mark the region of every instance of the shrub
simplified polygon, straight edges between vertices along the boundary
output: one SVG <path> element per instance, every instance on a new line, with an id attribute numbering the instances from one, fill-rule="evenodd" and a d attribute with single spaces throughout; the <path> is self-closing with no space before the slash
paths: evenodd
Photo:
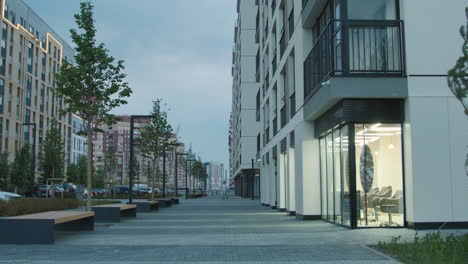
<path id="1" fill-rule="evenodd" d="M 387 243 L 383 242 L 379 242 L 377 248 L 383 252 L 397 258 L 404 263 L 411 263 L 448 264 L 466 264 L 468 259 L 468 235 L 460 236 L 449 235 L 444 237 L 439 233 L 433 233 L 420 237 L 417 233 L 413 242 L 405 242 L 401 241 L 401 237 L 393 237 L 391 241 Z"/>
<path id="2" fill-rule="evenodd" d="M 80 201 L 73 199 L 32 199 L 20 199 L 12 200 L 8 202 L 0 201 L 0 216 L 14 216 L 30 214 L 43 212 L 50 211 L 56 211 L 70 209 L 78 208 L 80 205 Z"/>
<path id="3" fill-rule="evenodd" d="M 108 204 L 114 204 L 121 203 L 120 201 L 112 200 L 92 200 L 92 205 L 94 206 Z M 88 201 L 84 200 L 82 201 L 81 202 L 81 206 L 86 206 L 86 202 Z"/>
<path id="4" fill-rule="evenodd" d="M 100 194 L 98 195 L 93 196 L 93 199 L 114 199 L 115 196 L 115 200 L 116 199 L 128 199 L 128 194 L 117 194 L 114 196 L 113 194 L 104 195 Z M 149 199 L 152 197 L 151 194 L 141 194 L 139 195 L 132 195 L 132 198 L 135 199 Z M 154 195 L 155 198 L 162 198 L 162 194 L 159 193 Z M 175 197 L 175 194 L 166 194 L 166 198 Z M 185 195 L 180 193 L 179 192 L 178 197 L 181 197 Z"/>

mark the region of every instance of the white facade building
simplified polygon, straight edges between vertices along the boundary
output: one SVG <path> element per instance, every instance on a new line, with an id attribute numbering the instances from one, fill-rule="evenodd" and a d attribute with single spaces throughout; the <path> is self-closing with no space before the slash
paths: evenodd
<path id="1" fill-rule="evenodd" d="M 224 180 L 224 166 L 222 163 L 216 162 L 208 162 L 204 164 L 207 172 L 207 190 L 222 190 L 222 188 Z"/>
<path id="2" fill-rule="evenodd" d="M 467 227 L 468 179 L 465 169 L 468 121 L 460 104 L 451 93 L 447 85 L 447 73 L 461 55 L 462 39 L 457 31 L 466 21 L 464 9 L 467 2 L 460 0 L 444 1 L 430 0 L 256 0 L 257 8 L 240 9 L 239 18 L 256 13 L 256 34 L 246 36 L 259 43 L 256 53 L 256 70 L 249 69 L 245 76 L 257 75 L 256 108 L 261 124 L 256 133 L 249 129 L 248 135 L 256 134 L 257 142 L 250 142 L 250 146 L 259 145 L 261 200 L 262 204 L 284 211 L 301 219 L 320 219 L 353 228 L 375 226 L 396 226 L 417 228 Z M 250 128 L 256 128 L 258 124 L 252 121 Z M 245 165 L 254 154 L 243 160 Z M 239 1 L 241 8 L 245 1 Z M 439 22 L 433 23 L 436 16 Z"/>
<path id="3" fill-rule="evenodd" d="M 72 117 L 72 144 L 71 149 L 72 147 L 71 156 L 71 161 L 69 162 L 76 164 L 81 156 L 87 156 L 87 139 L 85 135 L 80 135 L 79 133 L 80 131 L 84 131 L 84 122 L 82 118 L 78 116 L 73 114 Z"/>
<path id="4" fill-rule="evenodd" d="M 259 128 L 259 124 L 256 119 L 255 96 L 258 86 L 258 81 L 255 75 L 255 62 L 258 46 L 255 42 L 256 25 L 255 18 L 257 8 L 254 1 L 250 0 L 238 0 L 237 6 L 238 17 L 234 33 L 234 42 L 232 74 L 233 78 L 233 84 L 232 88 L 233 94 L 230 139 L 230 165 L 231 179 L 238 182 L 238 195 L 245 192 L 251 169 L 251 160 L 256 158 L 257 151 L 256 147 L 257 133 Z"/>

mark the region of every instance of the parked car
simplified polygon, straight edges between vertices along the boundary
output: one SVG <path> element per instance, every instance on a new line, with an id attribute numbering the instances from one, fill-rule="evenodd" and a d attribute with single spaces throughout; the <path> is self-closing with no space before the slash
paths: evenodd
<path id="1" fill-rule="evenodd" d="M 8 201 L 12 199 L 17 199 L 22 197 L 22 196 L 15 193 L 7 192 L 0 190 L 0 200 L 7 201 Z"/>
<path id="2" fill-rule="evenodd" d="M 155 187 L 153 191 L 155 192 L 153 193 L 161 193 L 162 191 L 160 189 L 156 188 Z"/>
<path id="3" fill-rule="evenodd" d="M 121 186 L 115 186 L 114 189 L 114 193 L 117 194 L 129 194 L 129 186 L 123 185 L 119 185 Z"/>

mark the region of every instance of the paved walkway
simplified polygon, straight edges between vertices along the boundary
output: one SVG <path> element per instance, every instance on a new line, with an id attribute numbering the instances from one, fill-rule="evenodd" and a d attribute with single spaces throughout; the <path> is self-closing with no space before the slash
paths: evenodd
<path id="1" fill-rule="evenodd" d="M 116 224 L 96 224 L 95 232 L 59 233 L 55 245 L 0 245 L 0 263 L 146 263 L 336 263 L 374 263 L 381 264 L 398 263 L 365 246 L 389 239 L 392 235 L 414 236 L 413 231 L 404 229 L 378 229 L 350 230 L 320 221 L 299 221 L 282 213 L 260 206 L 257 201 L 238 199 L 221 200 L 220 196 L 186 201 L 182 200 L 180 205 L 160 209 L 159 212 L 139 214 L 136 219 L 125 220 Z"/>

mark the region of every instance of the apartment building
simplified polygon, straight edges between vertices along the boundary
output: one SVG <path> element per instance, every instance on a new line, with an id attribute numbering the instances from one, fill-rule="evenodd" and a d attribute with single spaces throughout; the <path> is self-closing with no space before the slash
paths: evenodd
<path id="1" fill-rule="evenodd" d="M 255 0 L 258 8 L 240 9 L 240 17 L 255 10 L 257 34 L 250 37 L 258 43 L 256 54 L 256 69 L 248 74 L 256 73 L 256 116 L 260 123 L 256 142 L 260 163 L 261 203 L 302 219 L 319 219 L 351 228 L 372 227 L 451 228 L 468 226 L 467 194 L 468 182 L 465 166 L 468 123 L 461 106 L 449 91 L 447 84 L 447 73 L 461 54 L 462 41 L 457 29 L 466 22 L 464 9 L 467 2 L 460 0 L 447 1 L 427 0 Z"/>
<path id="2" fill-rule="evenodd" d="M 254 1 L 250 0 L 239 0 L 237 3 L 237 10 L 238 16 L 234 32 L 234 45 L 232 63 L 232 75 L 233 79 L 232 94 L 233 99 L 232 103 L 230 143 L 230 178 L 235 181 L 238 188 L 236 190 L 237 195 L 247 196 L 249 188 L 245 188 L 252 179 L 252 173 L 251 160 L 256 158 L 257 151 L 256 150 L 257 132 L 259 125 L 256 119 L 255 96 L 257 90 L 258 84 L 255 74 L 255 62 L 258 45 L 255 41 L 256 27 L 255 17 L 257 8 Z"/>
<path id="3" fill-rule="evenodd" d="M 63 99 L 54 95 L 52 90 L 55 86 L 55 79 L 54 75 L 58 70 L 63 60 L 73 60 L 74 50 L 45 22 L 21 0 L 0 0 L 0 13 L 2 17 L 2 28 L 0 52 L 0 152 L 8 152 L 9 160 L 13 162 L 15 151 L 29 143 L 34 149 L 36 159 L 35 174 L 35 182 L 39 182 L 41 175 L 40 162 L 42 158 L 42 147 L 47 130 L 56 122 L 56 126 L 59 130 L 66 147 L 65 152 L 68 163 L 70 160 L 72 131 L 71 126 L 72 119 L 70 115 L 61 115 L 59 111 L 64 107 Z"/>
<path id="4" fill-rule="evenodd" d="M 130 116 L 129 115 L 118 116 L 119 120 L 117 123 L 111 126 L 103 125 L 101 128 L 102 132 L 97 133 L 93 133 L 93 164 L 96 169 L 105 169 L 106 155 L 112 148 L 115 152 L 116 162 L 115 170 L 109 174 L 109 182 L 124 184 L 128 184 L 129 178 L 128 179 L 130 164 Z M 148 172 L 148 166 L 152 166 L 151 161 L 143 156 L 140 150 L 140 145 L 138 139 L 142 127 L 149 124 L 150 120 L 146 118 L 134 119 L 134 153 L 138 167 L 134 176 L 134 184 L 147 184 L 151 183 L 152 174 Z M 172 149 L 166 152 L 166 186 L 173 189 L 175 185 L 175 152 L 180 153 L 184 153 L 184 144 L 180 144 L 176 150 Z M 184 186 L 185 178 L 185 167 L 179 163 L 177 167 L 178 171 L 177 183 L 181 189 Z M 157 160 L 156 165 L 161 174 L 158 179 L 162 178 L 163 164 L 163 159 L 162 157 Z M 177 137 L 174 133 L 171 137 L 175 143 Z M 163 184 L 160 180 L 157 184 Z"/>
<path id="5" fill-rule="evenodd" d="M 72 140 L 71 153 L 71 163 L 77 164 L 79 158 L 83 156 L 87 156 L 87 140 L 86 136 L 80 133 L 81 132 L 85 131 L 85 123 L 83 119 L 79 116 L 74 114 L 72 114 L 72 137 L 71 142 Z"/>
<path id="6" fill-rule="evenodd" d="M 224 180 L 224 164 L 223 164 L 219 162 L 208 162 L 204 164 L 204 165 L 207 172 L 207 184 L 206 189 L 209 190 L 222 190 L 222 185 Z"/>

